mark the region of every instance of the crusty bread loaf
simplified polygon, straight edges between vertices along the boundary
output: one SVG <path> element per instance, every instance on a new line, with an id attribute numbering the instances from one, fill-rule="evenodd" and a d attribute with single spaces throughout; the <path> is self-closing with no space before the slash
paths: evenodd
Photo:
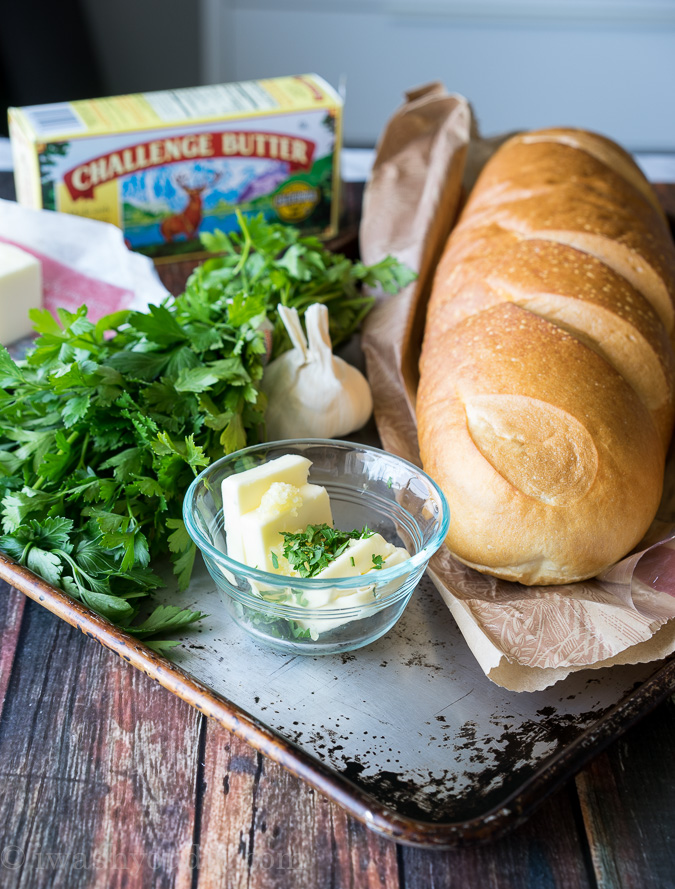
<path id="1" fill-rule="evenodd" d="M 550 129 L 518 136 L 504 144 L 484 169 L 439 263 L 429 304 L 421 361 L 417 408 L 420 449 L 424 466 L 446 492 L 452 514 L 447 544 L 459 559 L 483 572 L 529 584 L 566 583 L 591 577 L 623 556 L 640 541 L 656 513 L 663 484 L 664 461 L 675 417 L 675 250 L 664 216 L 642 172 L 622 149 L 603 137 L 577 130 Z"/>

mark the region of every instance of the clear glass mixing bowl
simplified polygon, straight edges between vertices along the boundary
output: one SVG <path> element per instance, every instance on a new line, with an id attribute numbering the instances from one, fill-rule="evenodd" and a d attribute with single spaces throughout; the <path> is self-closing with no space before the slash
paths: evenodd
<path id="1" fill-rule="evenodd" d="M 221 592 L 228 611 L 240 627 L 262 643 L 287 652 L 310 655 L 333 654 L 363 647 L 386 633 L 399 619 L 430 559 L 446 538 L 450 519 L 447 502 L 435 482 L 421 470 L 405 460 L 375 448 L 344 441 L 311 439 L 274 442 L 250 447 L 218 460 L 196 478 L 185 496 L 183 512 L 187 530 L 201 552 L 209 572 Z M 335 527 L 349 531 L 367 526 L 390 542 L 406 548 L 412 557 L 398 564 L 357 577 L 322 579 L 293 578 L 252 568 L 229 557 L 224 526 L 221 482 L 228 476 L 276 459 L 285 454 L 299 454 L 312 461 L 308 482 L 327 488 Z M 308 607 L 303 601 L 331 600 L 319 607 Z M 350 605 L 350 597 L 359 599 L 362 604 Z"/>

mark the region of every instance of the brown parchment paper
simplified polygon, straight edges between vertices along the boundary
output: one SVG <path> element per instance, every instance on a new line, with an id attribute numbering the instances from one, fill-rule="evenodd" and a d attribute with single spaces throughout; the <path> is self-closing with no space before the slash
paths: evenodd
<path id="1" fill-rule="evenodd" d="M 490 140 L 480 138 L 469 103 L 462 96 L 448 93 L 439 82 L 407 92 L 404 103 L 387 124 L 378 146 L 374 168 L 366 187 L 360 236 L 362 257 L 369 265 L 392 253 L 418 272 L 418 279 L 394 297 L 381 297 L 365 323 L 362 342 L 375 405 L 375 418 L 384 448 L 420 465 L 415 414 L 417 370 L 426 306 L 437 260 L 467 193 L 487 159 L 506 136 Z M 662 659 L 675 650 L 675 460 L 670 458 L 662 508 L 640 551 L 590 581 L 563 586 L 529 587 L 480 574 L 453 559 L 444 547 L 431 562 L 430 574 L 484 672 L 495 683 L 513 691 L 542 690 L 578 670 Z"/>

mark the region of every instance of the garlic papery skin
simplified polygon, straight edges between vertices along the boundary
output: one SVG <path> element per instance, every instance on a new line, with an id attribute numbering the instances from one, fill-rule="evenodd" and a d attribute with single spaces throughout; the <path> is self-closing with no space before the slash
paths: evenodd
<path id="1" fill-rule="evenodd" d="M 306 339 L 297 310 L 279 305 L 279 313 L 294 347 L 266 366 L 262 381 L 262 388 L 268 399 L 266 419 L 268 441 L 310 437 L 331 438 L 346 435 L 362 427 L 372 414 L 372 396 L 369 384 L 361 372 L 333 354 L 329 330 L 329 314 L 326 305 L 317 303 L 309 306 L 305 313 Z"/>

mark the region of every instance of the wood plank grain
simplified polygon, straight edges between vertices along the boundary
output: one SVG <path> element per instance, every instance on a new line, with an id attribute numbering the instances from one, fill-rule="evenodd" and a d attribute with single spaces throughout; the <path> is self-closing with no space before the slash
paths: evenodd
<path id="1" fill-rule="evenodd" d="M 670 699 L 628 732 L 605 753 L 596 759 L 576 780 L 599 889 L 675 889 L 675 701 Z"/>
<path id="2" fill-rule="evenodd" d="M 198 839 L 199 889 L 225 886 L 229 889 L 254 886 L 258 889 L 273 887 L 308 889 L 357 886 L 366 889 L 391 889 L 398 886 L 398 869 L 395 843 L 378 836 L 352 819 L 342 810 L 276 764 L 266 759 L 213 722 L 208 722 L 204 757 L 203 796 Z"/>
<path id="3" fill-rule="evenodd" d="M 3 889 L 18 887 L 61 889 L 174 886 L 189 889 L 192 880 L 177 885 L 180 861 L 189 860 L 194 828 L 194 804 L 199 728 L 202 717 L 192 708 L 105 649 L 31 602 L 26 605 L 21 648 L 17 651 L 0 727 L 0 880 Z"/>
<path id="4" fill-rule="evenodd" d="M 470 886 L 485 889 L 588 889 L 595 886 L 591 868 L 585 859 L 585 838 L 577 823 L 576 814 L 578 807 L 573 784 L 569 784 L 544 804 L 524 826 L 496 842 L 481 846 L 444 852 L 427 851 L 409 847 L 401 847 L 401 886 L 407 889 L 466 889 Z"/>
<path id="5" fill-rule="evenodd" d="M 26 599 L 23 595 L 4 582 L 0 581 L 0 718 L 1 718 L 19 639 Z"/>

